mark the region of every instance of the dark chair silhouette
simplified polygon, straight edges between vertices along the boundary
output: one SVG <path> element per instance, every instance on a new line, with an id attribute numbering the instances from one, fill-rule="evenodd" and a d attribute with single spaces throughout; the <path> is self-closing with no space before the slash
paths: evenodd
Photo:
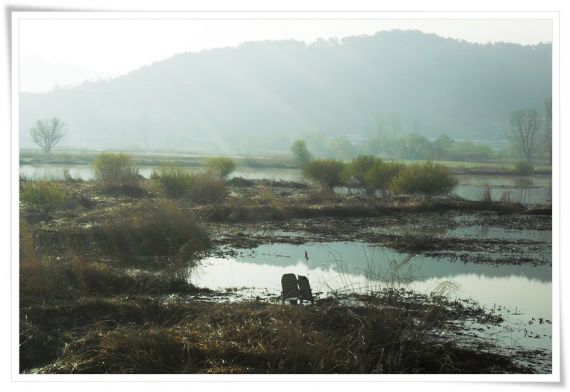
<path id="1" fill-rule="evenodd" d="M 298 297 L 299 299 L 299 290 L 296 275 L 291 273 L 289 274 L 284 274 L 281 279 L 282 291 L 281 296 L 282 304 L 288 299 L 295 299 L 295 304 Z"/>
<path id="2" fill-rule="evenodd" d="M 298 276 L 299 298 L 301 303 L 305 300 L 310 301 L 312 305 L 313 303 L 314 305 L 314 300 L 308 278 L 304 276 Z"/>

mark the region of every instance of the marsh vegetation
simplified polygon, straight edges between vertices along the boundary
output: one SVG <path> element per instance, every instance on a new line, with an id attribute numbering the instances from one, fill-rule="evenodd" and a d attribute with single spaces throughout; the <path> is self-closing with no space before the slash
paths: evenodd
<path id="1" fill-rule="evenodd" d="M 165 160 L 146 177 L 141 175 L 134 158 L 125 154 L 102 153 L 92 159 L 93 181 L 67 175 L 57 180 L 20 179 L 20 372 L 31 373 L 530 373 L 549 372 L 548 309 L 532 310 L 541 321 L 539 345 L 509 345 L 474 335 L 472 331 L 511 328 L 508 312 L 454 294 L 446 272 L 437 287 L 417 289 L 408 284 L 419 280 L 408 267 L 418 262 L 433 271 L 446 264 L 468 272 L 467 266 L 503 266 L 525 277 L 538 273 L 546 283 L 550 264 L 550 207 L 530 206 L 502 200 L 468 201 L 449 196 L 457 181 L 447 167 L 432 162 L 408 165 L 363 156 L 347 162 L 311 160 L 305 167 L 306 182 L 230 177 L 232 170 L 239 171 L 243 162 L 225 158 L 209 160 L 206 170 Z M 311 266 L 311 283 L 318 294 L 314 305 L 281 305 L 277 299 L 282 272 L 305 273 L 303 264 L 295 263 L 306 248 Z M 395 252 L 386 265 L 352 252 L 339 252 L 342 263 L 328 266 L 321 280 L 316 270 L 327 263 L 327 256 L 314 248 L 315 244 L 344 242 L 357 242 L 373 249 Z M 294 250 L 274 259 L 263 247 L 290 243 Z M 258 264 L 242 260 L 251 269 L 240 270 L 239 254 L 252 251 L 262 254 Z M 221 278 L 231 271 L 231 283 L 217 284 L 205 277 Z M 262 275 L 267 283 L 259 284 L 244 278 Z M 443 226 L 457 232 L 442 233 Z M 263 267 L 270 262 L 276 269 Z M 487 230 L 487 239 L 479 231 Z"/>

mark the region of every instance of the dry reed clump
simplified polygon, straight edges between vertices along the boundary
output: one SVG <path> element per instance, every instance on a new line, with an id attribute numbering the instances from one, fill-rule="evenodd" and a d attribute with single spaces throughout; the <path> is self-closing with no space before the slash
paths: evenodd
<path id="1" fill-rule="evenodd" d="M 27 305 L 41 302 L 72 299 L 87 295 L 102 295 L 135 294 L 144 295 L 177 293 L 181 294 L 195 292 L 195 288 L 187 283 L 187 277 L 179 271 L 186 271 L 185 263 L 175 264 L 170 268 L 165 268 L 159 273 L 150 273 L 142 271 L 130 272 L 120 266 L 112 267 L 117 263 L 99 262 L 76 255 L 63 253 L 58 257 L 39 253 L 36 248 L 35 242 L 30 228 L 25 222 L 21 222 L 20 239 L 20 305 Z"/>
<path id="2" fill-rule="evenodd" d="M 112 257 L 117 261 L 128 262 L 133 266 L 145 264 L 151 259 L 168 264 L 175 262 L 191 261 L 198 255 L 210 248 L 210 240 L 208 235 L 190 211 L 171 201 L 165 200 L 150 200 L 131 206 L 121 206 L 104 210 L 91 219 L 88 224 L 76 224 L 68 220 L 61 220 L 55 224 L 42 224 L 30 226 L 34 236 L 33 242 L 37 253 L 47 255 L 75 255 L 79 254 L 93 258 Z"/>
<path id="3" fill-rule="evenodd" d="M 63 350 L 62 358 L 42 371 L 52 373 L 109 373 L 132 374 L 155 374 L 194 373 L 199 370 L 197 363 L 203 360 L 203 356 L 198 348 L 198 339 L 194 333 L 173 327 L 165 328 L 153 325 L 140 328 L 132 327 L 121 327 L 111 330 L 88 332 Z"/>
<path id="4" fill-rule="evenodd" d="M 137 256 L 167 255 L 172 256 L 182 253 L 181 256 L 189 258 L 194 254 L 208 249 L 210 245 L 209 237 L 202 227 L 198 224 L 190 213 L 182 209 L 176 204 L 169 201 L 163 200 L 156 203 L 147 203 L 126 211 L 118 210 L 115 216 L 107 220 L 99 226 L 93 228 L 93 233 L 98 245 L 107 253 Z"/>
<path id="5" fill-rule="evenodd" d="M 452 343 L 440 341 L 431 332 L 445 321 L 446 312 L 441 307 L 426 311 L 403 310 L 396 307 L 376 306 L 372 303 L 356 306 L 325 304 L 310 307 L 277 305 L 255 302 L 230 304 L 196 303 L 175 305 L 175 314 L 165 305 L 158 305 L 154 312 L 157 319 L 147 318 L 113 328 L 109 326 L 82 327 L 85 332 L 71 341 L 57 361 L 39 370 L 44 373 L 474 373 L 514 371 L 524 371 L 513 366 L 507 357 L 459 348 Z M 158 319 L 162 310 L 171 314 L 168 318 Z M 112 312 L 106 318 L 112 318 Z"/>
<path id="6" fill-rule="evenodd" d="M 41 227 L 35 228 L 36 233 L 35 243 L 43 252 L 50 254 L 54 252 L 62 253 L 68 251 L 79 252 L 83 254 L 127 257 L 133 260 L 138 257 L 165 256 L 179 256 L 189 261 L 196 254 L 210 248 L 210 240 L 208 234 L 196 221 L 191 213 L 173 202 L 166 200 L 159 200 L 158 202 L 150 201 L 139 204 L 135 206 L 118 208 L 107 211 L 106 215 L 98 217 L 93 224 L 78 226 L 64 224 L 60 227 Z"/>
<path id="7" fill-rule="evenodd" d="M 29 369 L 38 366 L 45 365 L 57 359 L 60 354 L 62 343 L 58 336 L 55 334 L 48 333 L 31 323 L 25 318 L 20 317 L 20 323 L 19 346 L 19 364 L 20 370 Z"/>
<path id="8" fill-rule="evenodd" d="M 76 258 L 44 258 L 40 261 L 35 263 L 23 262 L 20 267 L 20 304 L 27 305 L 40 302 L 76 299 L 83 296 L 98 295 L 102 296 L 127 294 L 132 295 L 187 294 L 199 291 L 195 287 L 188 283 L 183 275 L 170 274 L 166 272 L 158 273 L 151 273 L 139 271 L 138 273 L 127 273 L 124 269 L 114 268 L 107 263 L 89 262 Z"/>

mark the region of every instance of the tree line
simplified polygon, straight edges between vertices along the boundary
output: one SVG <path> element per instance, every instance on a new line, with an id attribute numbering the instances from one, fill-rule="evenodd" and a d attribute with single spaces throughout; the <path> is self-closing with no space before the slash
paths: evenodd
<path id="1" fill-rule="evenodd" d="M 523 158 L 528 164 L 541 155 L 551 163 L 552 159 L 552 99 L 545 100 L 544 114 L 533 108 L 522 109 L 512 112 L 510 116 L 510 125 L 506 133 L 509 143 L 508 150 L 496 150 L 484 143 L 465 140 L 456 140 L 444 134 L 433 140 L 417 133 L 411 133 L 400 135 L 380 130 L 358 146 L 350 142 L 347 137 L 329 139 L 321 132 L 313 132 L 310 136 L 316 151 L 322 156 L 349 159 L 365 154 L 390 158 L 432 160 L 453 160 L 484 161 L 501 158 Z M 59 118 L 37 120 L 30 132 L 33 140 L 47 155 L 65 136 L 65 125 Z M 307 142 L 303 139 L 298 139 L 293 143 L 292 150 L 302 167 L 313 158 L 307 147 Z"/>

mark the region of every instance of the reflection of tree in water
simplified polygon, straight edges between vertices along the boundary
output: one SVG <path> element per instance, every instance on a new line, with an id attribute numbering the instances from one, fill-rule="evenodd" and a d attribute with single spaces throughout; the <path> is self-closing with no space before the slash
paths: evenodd
<path id="1" fill-rule="evenodd" d="M 534 182 L 531 178 L 523 177 L 516 177 L 514 181 L 514 187 L 517 188 L 525 188 L 532 187 L 534 186 Z"/>
<path id="2" fill-rule="evenodd" d="M 400 281 L 421 280 L 450 277 L 457 275 L 474 274 L 486 277 L 498 277 L 521 276 L 542 281 L 550 281 L 552 274 L 551 265 L 534 266 L 526 264 L 520 265 L 500 264 L 502 265 L 486 264 L 464 263 L 444 258 L 436 258 L 423 255 L 411 255 L 399 253 L 391 249 L 362 243 L 350 242 L 332 242 L 297 245 L 291 244 L 281 244 L 263 245 L 237 257 L 238 262 L 271 265 L 287 268 L 301 263 L 308 267 L 307 273 L 312 274 L 315 269 L 333 271 L 337 273 L 339 280 L 345 279 L 342 284 L 351 285 L 358 275 L 372 282 Z M 309 257 L 308 263 L 304 258 L 304 250 L 307 250 Z M 480 230 L 491 230 L 492 226 L 482 224 L 488 228 Z"/>
<path id="3" fill-rule="evenodd" d="M 373 282 L 381 282 L 387 284 L 390 288 L 394 288 L 411 283 L 416 280 L 419 269 L 409 262 L 415 255 L 400 255 L 398 256 L 393 256 L 381 263 L 375 262 L 374 258 L 367 258 L 365 267 L 363 272 L 366 279 Z"/>

